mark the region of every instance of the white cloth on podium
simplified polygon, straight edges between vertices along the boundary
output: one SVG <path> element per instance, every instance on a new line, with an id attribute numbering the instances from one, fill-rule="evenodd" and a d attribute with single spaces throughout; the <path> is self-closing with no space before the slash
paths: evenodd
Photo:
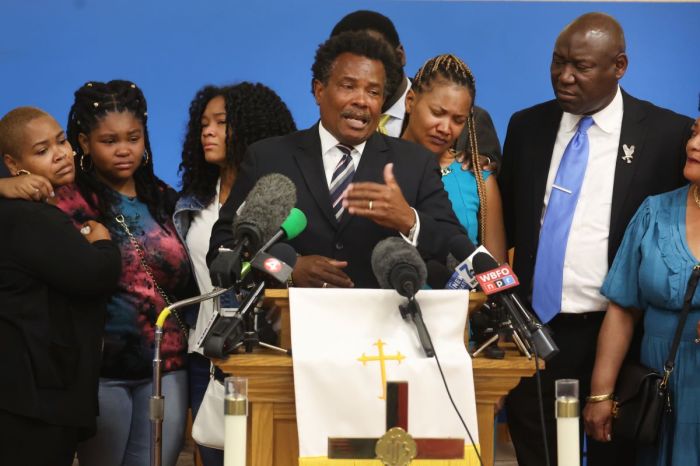
<path id="1" fill-rule="evenodd" d="M 327 457 L 328 437 L 340 438 L 363 437 L 380 438 L 386 431 L 386 409 L 381 367 L 378 361 L 362 362 L 362 357 L 378 356 L 380 339 L 384 355 L 385 377 L 387 381 L 405 381 L 409 382 L 408 431 L 414 438 L 465 438 L 465 445 L 470 443 L 465 431 L 447 396 L 435 359 L 425 357 L 413 324 L 402 319 L 398 307 L 407 300 L 392 290 L 357 289 L 311 289 L 291 288 L 289 293 L 296 405 L 300 457 Z M 469 296 L 467 291 L 441 290 L 420 290 L 417 298 L 454 400 L 478 447 L 478 433 L 471 359 L 464 345 L 464 334 Z"/>

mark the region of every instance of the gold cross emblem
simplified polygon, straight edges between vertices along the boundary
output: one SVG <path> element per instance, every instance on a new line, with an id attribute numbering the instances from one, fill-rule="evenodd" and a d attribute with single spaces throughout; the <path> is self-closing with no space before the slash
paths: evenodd
<path id="1" fill-rule="evenodd" d="M 396 361 L 400 364 L 406 357 L 398 351 L 393 355 L 384 355 L 384 342 L 380 339 L 372 345 L 378 347 L 378 355 L 367 356 L 363 351 L 363 355 L 356 360 L 361 361 L 364 367 L 369 362 L 379 362 L 380 366 L 382 390 L 382 395 L 378 398 L 383 400 L 386 399 L 386 368 L 385 361 Z"/>

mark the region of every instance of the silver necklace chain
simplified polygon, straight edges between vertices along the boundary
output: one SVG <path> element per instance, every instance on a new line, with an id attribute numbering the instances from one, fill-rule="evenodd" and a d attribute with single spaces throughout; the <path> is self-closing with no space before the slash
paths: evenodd
<path id="1" fill-rule="evenodd" d="M 146 263 L 144 250 L 130 230 L 123 215 L 120 214 L 115 217 L 117 223 L 122 226 L 138 255 L 143 268 L 153 283 L 157 291 L 164 300 L 167 306 L 171 306 L 172 302 L 156 280 L 153 274 L 151 267 Z M 182 320 L 179 314 L 176 310 L 170 310 L 175 317 L 183 333 L 187 338 L 188 332 L 187 327 Z"/>

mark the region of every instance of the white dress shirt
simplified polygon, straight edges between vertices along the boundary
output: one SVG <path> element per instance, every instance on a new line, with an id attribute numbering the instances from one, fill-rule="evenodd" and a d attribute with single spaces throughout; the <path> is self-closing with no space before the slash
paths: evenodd
<path id="1" fill-rule="evenodd" d="M 342 158 L 343 152 L 336 146 L 340 143 L 331 133 L 326 130 L 322 123 L 319 123 L 319 133 L 321 145 L 321 149 L 322 157 L 327 184 L 330 187 L 334 170 Z M 352 147 L 351 156 L 356 171 L 366 144 L 366 140 L 356 146 Z"/>
<path id="2" fill-rule="evenodd" d="M 618 152 L 623 112 L 623 101 L 619 86 L 615 97 L 607 107 L 592 115 L 594 123 L 588 130 L 589 154 L 586 171 L 582 184 L 580 194 L 573 217 L 564 259 L 561 313 L 580 313 L 606 310 L 607 300 L 598 292 L 608 271 L 608 245 L 614 176 Z M 576 132 L 578 123 L 582 116 L 568 113 L 563 113 L 552 155 L 545 193 L 541 224 L 549 199 L 553 182 L 566 147 Z"/>
<path id="3" fill-rule="evenodd" d="M 411 81 L 407 77 L 403 78 L 407 81 L 407 85 L 402 96 L 388 109 L 383 114 L 391 116 L 385 125 L 387 131 L 387 135 L 395 137 L 400 137 L 405 114 L 405 104 L 406 96 L 412 85 Z"/>
<path id="4" fill-rule="evenodd" d="M 214 289 L 206 261 L 206 257 L 209 247 L 209 241 L 214 223 L 218 220 L 220 207 L 219 201 L 220 179 L 216 182 L 216 194 L 211 203 L 204 209 L 195 213 L 192 217 L 185 241 L 191 260 L 196 281 L 201 293 L 208 293 Z M 195 327 L 189 334 L 188 348 L 190 352 L 197 352 L 203 354 L 203 350 L 198 344 L 204 333 L 209 327 L 210 322 L 214 315 L 213 300 L 207 300 L 199 303 L 199 311 Z"/>
<path id="5" fill-rule="evenodd" d="M 323 126 L 322 121 L 318 123 L 322 158 L 327 184 L 330 188 L 333 173 L 343 154 L 337 146 L 340 142 Z M 419 235 L 420 227 L 419 217 L 416 211 L 411 207 L 414 213 L 415 224 L 407 236 L 399 232 L 403 238 L 414 246 L 417 246 L 417 240 Z M 366 141 L 363 142 L 353 147 L 350 154 L 356 171 L 359 165 L 362 154 L 366 145 Z"/>

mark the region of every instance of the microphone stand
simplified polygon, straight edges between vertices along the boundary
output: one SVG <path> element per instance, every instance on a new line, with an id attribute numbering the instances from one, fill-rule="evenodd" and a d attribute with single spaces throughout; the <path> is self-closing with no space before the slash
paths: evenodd
<path id="1" fill-rule="evenodd" d="M 512 299 L 513 303 L 505 300 L 496 298 L 495 302 L 502 308 L 505 308 L 507 317 L 501 318 L 500 327 L 507 334 L 511 335 L 515 344 L 523 355 L 530 359 L 535 351 L 544 359 L 548 360 L 555 356 L 559 351 L 558 347 L 551 338 L 546 327 L 534 319 L 531 315 L 525 308 L 514 293 Z M 498 338 L 498 333 L 485 342 L 472 353 L 474 357 Z"/>
<path id="2" fill-rule="evenodd" d="M 215 310 L 220 313 L 220 304 L 218 298 L 233 287 L 228 288 L 216 288 L 208 293 L 176 302 L 164 308 L 159 315 L 155 327 L 155 345 L 153 363 L 152 396 L 149 401 L 149 416 L 151 423 L 151 466 L 162 466 L 162 425 L 164 417 L 164 398 L 162 394 L 162 373 L 161 346 L 163 335 L 163 328 L 165 321 L 174 310 L 210 299 L 215 299 Z M 249 312 L 260 298 L 265 287 L 264 281 L 261 281 L 247 298 L 236 317 L 241 320 L 246 317 L 253 315 Z M 247 352 L 251 351 L 254 344 L 286 353 L 291 355 L 291 351 L 261 342 L 260 342 L 254 330 L 244 332 L 245 338 L 233 347 L 236 348 L 245 343 Z"/>
<path id="3" fill-rule="evenodd" d="M 520 336 L 520 332 L 514 327 L 510 319 L 506 318 L 506 320 L 502 320 L 500 324 L 501 330 L 505 332 L 505 334 L 513 336 L 513 341 L 522 355 L 530 359 L 533 357 L 529 350 L 530 346 L 528 345 L 527 340 L 525 340 Z M 472 357 L 476 356 L 491 345 L 493 342 L 497 341 L 501 334 L 499 330 L 490 338 L 484 342 L 476 349 L 471 353 Z"/>
<path id="4" fill-rule="evenodd" d="M 207 333 L 203 343 L 204 354 L 208 357 L 223 358 L 242 345 L 246 344 L 246 352 L 251 353 L 254 346 L 261 346 L 287 354 L 291 354 L 291 350 L 287 350 L 260 341 L 255 328 L 254 321 L 255 313 L 251 312 L 257 305 L 265 288 L 265 282 L 261 281 L 252 286 L 244 301 L 233 316 L 219 316 Z"/>
<path id="5" fill-rule="evenodd" d="M 291 350 L 289 350 L 260 341 L 255 329 L 254 320 L 255 314 L 250 310 L 255 308 L 265 288 L 265 282 L 262 280 L 248 296 L 240 308 L 237 316 L 243 324 L 244 328 L 243 339 L 232 347 L 232 351 L 244 344 L 246 353 L 251 353 L 254 346 L 259 346 L 291 355 Z"/>
<path id="6" fill-rule="evenodd" d="M 415 294 L 411 292 L 409 295 L 408 301 L 404 304 L 398 306 L 402 317 L 405 321 L 410 317 L 416 327 L 420 343 L 426 356 L 429 358 L 434 357 L 435 352 L 430 340 L 427 329 L 424 322 L 419 304 L 415 298 Z"/>
<path id="7" fill-rule="evenodd" d="M 217 298 L 231 288 L 216 288 L 210 292 L 199 296 L 182 300 L 165 307 L 158 316 L 155 327 L 155 345 L 153 363 L 152 396 L 149 401 L 149 416 L 151 423 L 151 466 L 162 466 L 162 426 L 164 415 L 164 400 L 162 393 L 161 381 L 162 377 L 161 354 L 161 344 L 163 336 L 163 328 L 165 321 L 172 311 L 187 306 L 211 299 Z"/>

